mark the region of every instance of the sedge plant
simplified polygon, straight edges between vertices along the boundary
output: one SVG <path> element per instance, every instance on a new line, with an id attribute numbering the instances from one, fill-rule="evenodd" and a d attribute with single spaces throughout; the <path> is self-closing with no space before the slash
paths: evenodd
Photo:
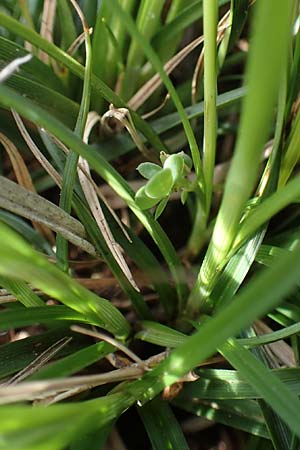
<path id="1" fill-rule="evenodd" d="M 143 449 L 208 449 L 223 445 L 224 429 L 228 442 L 238 442 L 241 449 L 299 450 L 300 446 L 299 415 L 300 411 L 299 342 L 300 300 L 299 175 L 300 12 L 298 0 L 230 0 L 156 1 L 114 0 L 2 1 L 0 9 L 0 233 L 1 241 L 0 264 L 0 449 L 47 450 Z"/>

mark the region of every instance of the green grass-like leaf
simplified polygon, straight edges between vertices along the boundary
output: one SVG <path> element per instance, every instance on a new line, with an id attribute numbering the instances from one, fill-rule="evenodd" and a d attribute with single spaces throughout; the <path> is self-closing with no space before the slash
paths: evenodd
<path id="1" fill-rule="evenodd" d="M 296 252 L 289 254 L 282 258 L 269 270 L 261 274 L 238 295 L 234 302 L 222 308 L 216 316 L 202 325 L 199 330 L 190 337 L 172 353 L 168 358 L 149 374 L 145 375 L 143 380 L 133 383 L 131 392 L 142 402 L 147 401 L 155 396 L 162 388 L 175 382 L 189 370 L 209 356 L 224 344 L 227 338 L 235 335 L 255 318 L 274 307 L 281 297 L 291 290 L 298 278 L 300 268 L 294 266 L 300 253 L 299 248 Z M 290 408 L 294 408 L 294 414 L 291 409 L 288 415 L 289 426 L 298 434 L 295 417 L 297 407 L 294 401 Z M 267 395 L 272 395 L 270 390 Z"/>
<path id="2" fill-rule="evenodd" d="M 91 147 L 85 144 L 74 134 L 51 116 L 41 109 L 15 93 L 7 87 L 0 85 L 0 104 L 7 107 L 12 107 L 22 115 L 33 121 L 41 127 L 46 129 L 58 137 L 63 143 L 86 159 L 89 163 L 113 188 L 116 192 L 126 203 L 142 223 L 158 246 L 166 261 L 174 278 L 180 302 L 186 297 L 187 291 L 186 285 L 184 281 L 183 270 L 177 254 L 167 236 L 159 225 L 152 217 L 149 213 L 142 212 L 136 205 L 133 192 L 123 178 L 107 162 L 102 156 Z"/>
<path id="3" fill-rule="evenodd" d="M 264 367 L 264 365 L 250 352 L 242 347 L 235 340 L 230 340 L 223 346 L 221 351 L 226 358 L 234 367 L 238 369 L 255 389 L 264 399 L 290 427 L 299 437 L 300 433 L 297 423 L 297 419 L 295 420 L 296 409 L 300 407 L 300 401 L 298 406 L 295 403 L 295 395 L 275 377 L 271 375 L 270 371 Z M 270 384 L 272 387 L 270 390 Z"/>
<path id="4" fill-rule="evenodd" d="M 108 301 L 97 296 L 72 279 L 46 260 L 43 256 L 34 251 L 25 241 L 14 232 L 1 223 L 0 228 L 1 241 L 3 242 L 0 266 L 0 274 L 12 277 L 32 283 L 36 287 L 42 290 L 52 297 L 57 299 L 81 314 L 86 319 L 112 332 L 122 338 L 125 338 L 129 332 L 129 325 L 125 319 L 118 310 L 111 305 Z"/>
<path id="5" fill-rule="evenodd" d="M 289 29 L 292 6 L 292 1 L 288 2 L 283 14 L 282 6 L 280 0 L 271 4 L 267 1 L 257 4 L 253 30 L 253 35 L 246 76 L 247 82 L 247 94 L 245 98 L 236 146 L 230 170 L 226 181 L 222 203 L 219 211 L 207 254 L 200 270 L 197 281 L 189 300 L 188 307 L 188 314 L 197 314 L 201 308 L 210 308 L 214 306 L 209 301 L 209 296 L 217 274 L 224 263 L 232 243 L 236 236 L 239 223 L 244 209 L 255 183 L 261 152 L 264 144 L 267 139 L 280 84 L 287 62 L 288 43 L 290 38 Z M 271 9 L 274 18 L 273 25 L 266 40 L 265 31 L 268 27 Z M 261 108 L 256 107 L 261 103 Z"/>
<path id="6" fill-rule="evenodd" d="M 157 398 L 140 408 L 138 410 L 152 444 L 154 450 L 163 450 L 167 448 L 171 450 L 188 450 L 189 448 L 179 425 L 171 409 L 166 402 L 163 401 L 159 398 Z"/>
<path id="7" fill-rule="evenodd" d="M 26 450 L 58 450 L 62 449 L 72 441 L 87 433 L 104 425 L 120 414 L 129 399 L 123 394 L 115 394 L 104 398 L 100 398 L 93 401 L 61 405 L 55 405 L 49 409 L 44 407 L 40 407 L 28 409 L 26 406 L 17 406 L 1 408 L 1 412 L 3 416 L 0 427 L 0 449 L 7 449 L 7 447 Z"/>
<path id="8" fill-rule="evenodd" d="M 197 143 L 191 126 L 189 122 L 182 104 L 178 95 L 171 81 L 164 70 L 161 62 L 149 43 L 139 31 L 131 18 L 122 8 L 117 0 L 112 0 L 111 5 L 114 11 L 122 17 L 127 28 L 131 35 L 137 42 L 139 46 L 142 46 L 143 50 L 155 69 L 160 75 L 164 83 L 170 94 L 180 116 L 189 144 L 198 181 L 199 187 L 202 191 L 204 185 L 201 159 Z"/>
<path id="9" fill-rule="evenodd" d="M 109 446 L 135 448 L 139 438 L 148 435 L 153 449 L 187 449 L 188 419 L 194 415 L 213 421 L 213 433 L 200 430 L 188 442 L 203 438 L 208 447 L 222 445 L 222 423 L 231 442 L 238 438 L 245 450 L 298 450 L 300 440 L 299 427 L 300 240 L 299 235 L 299 91 L 300 33 L 298 25 L 299 0 L 277 1 L 219 0 L 141 0 L 78 1 L 83 17 L 73 0 L 54 2 L 2 0 L 0 18 L 0 91 L 0 131 L 18 150 L 15 158 L 0 154 L 0 240 L 0 335 L 0 374 L 3 396 L 0 409 L 0 449 L 57 450 L 95 450 Z M 110 245 L 96 223 L 76 175 L 78 156 L 86 159 L 94 176 L 103 217 L 111 231 Z M 17 128 L 10 110 L 20 114 L 37 147 L 64 181 L 59 208 L 60 179 L 55 183 L 35 159 Z M 90 146 L 82 142 L 88 110 L 102 114 L 110 108 L 89 137 Z M 94 338 L 69 330 L 74 322 L 100 328 Z M 121 248 L 138 290 L 115 260 L 117 246 Z M 126 413 L 119 424 L 118 416 L 135 406 L 145 427 L 135 434 L 137 414 Z M 115 120 L 114 113 L 126 116 L 134 133 Z M 186 43 L 196 37 L 199 46 L 190 53 L 189 43 L 183 60 Z M 144 85 L 154 74 L 162 80 L 154 92 L 153 80 Z M 270 330 L 265 334 L 255 334 L 266 322 Z M 66 388 L 87 381 L 80 391 Z M 42 405 L 28 403 L 43 396 Z M 63 152 L 58 140 L 70 151 Z M 33 58 L 21 58 L 31 52 Z"/>

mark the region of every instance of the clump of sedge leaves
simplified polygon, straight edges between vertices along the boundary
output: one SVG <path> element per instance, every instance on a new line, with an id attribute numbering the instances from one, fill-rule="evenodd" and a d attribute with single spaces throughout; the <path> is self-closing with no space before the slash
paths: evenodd
<path id="1" fill-rule="evenodd" d="M 232 448 L 236 442 L 242 450 L 299 450 L 300 372 L 300 291 L 299 184 L 300 138 L 300 12 L 298 0 L 172 0 L 32 1 L 2 0 L 0 8 L 0 335 L 0 450 L 66 450 L 135 449 L 172 450 Z M 132 407 L 139 414 L 124 413 Z M 195 40 L 185 44 L 191 35 Z"/>

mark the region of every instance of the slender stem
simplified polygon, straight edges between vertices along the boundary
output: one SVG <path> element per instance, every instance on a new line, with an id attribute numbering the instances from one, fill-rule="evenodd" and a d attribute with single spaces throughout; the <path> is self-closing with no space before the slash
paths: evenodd
<path id="1" fill-rule="evenodd" d="M 84 30 L 85 36 L 86 62 L 85 72 L 81 105 L 75 128 L 75 132 L 78 136 L 83 137 L 86 122 L 90 105 L 91 83 L 92 49 L 88 25 L 86 23 L 81 11 L 76 7 L 77 11 L 81 18 Z M 76 178 L 78 158 L 78 154 L 72 151 L 70 151 L 67 157 L 62 182 L 62 186 L 59 206 L 65 211 L 69 213 L 71 212 L 73 193 Z M 57 235 L 56 243 L 57 247 L 57 253 L 56 251 L 58 265 L 65 271 L 67 272 L 69 268 L 68 255 L 68 241 L 60 235 Z"/>
<path id="2" fill-rule="evenodd" d="M 218 275 L 223 268 L 228 254 L 237 235 L 240 220 L 247 202 L 255 185 L 263 146 L 266 142 L 273 117 L 274 107 L 277 99 L 283 72 L 286 68 L 288 43 L 290 38 L 290 18 L 293 2 L 289 1 L 285 10 L 283 12 L 281 1 L 275 0 L 271 5 L 267 2 L 258 2 L 255 16 L 251 49 L 246 75 L 248 89 L 244 103 L 236 146 L 230 170 L 226 181 L 222 203 L 217 218 L 212 238 L 207 252 L 188 302 L 187 315 L 198 315 L 200 310 L 209 312 L 213 307 L 210 297 L 211 292 Z M 273 23 L 272 32 L 265 40 L 265 30 L 268 26 L 271 9 L 277 20 Z"/>
<path id="3" fill-rule="evenodd" d="M 217 110 L 216 106 L 217 88 L 216 46 L 217 32 L 217 15 L 218 9 L 217 0 L 203 0 L 203 7 L 204 29 L 204 132 L 203 155 L 203 167 L 205 183 L 206 211 L 206 216 L 209 215 L 211 199 L 213 187 L 213 177 L 215 160 L 217 129 Z"/>
<path id="4" fill-rule="evenodd" d="M 192 231 L 187 245 L 189 257 L 193 257 L 198 254 L 202 247 L 205 240 L 205 232 L 207 220 L 209 215 L 213 186 L 213 178 L 215 161 L 217 128 L 217 108 L 216 104 L 217 94 L 217 72 L 216 61 L 217 17 L 218 7 L 217 0 L 204 0 L 203 5 L 204 31 L 204 131 L 203 154 L 203 171 L 205 183 L 205 198 L 203 203 L 200 199 L 196 199 L 196 213 Z M 202 203 L 205 205 L 204 210 Z"/>
<path id="5" fill-rule="evenodd" d="M 185 110 L 174 86 L 166 73 L 160 60 L 150 44 L 138 30 L 133 20 L 121 6 L 119 0 L 111 0 L 110 4 L 112 9 L 123 18 L 125 26 L 131 35 L 140 45 L 154 68 L 160 75 L 176 107 L 188 140 L 194 165 L 198 184 L 200 191 L 204 191 L 204 181 L 202 164 L 199 150 L 195 136 Z"/>
<path id="6" fill-rule="evenodd" d="M 206 215 L 201 202 L 198 197 L 196 198 L 195 205 L 195 210 L 196 208 L 193 224 L 192 231 L 189 238 L 187 245 L 186 258 L 192 260 L 198 255 L 205 242 L 207 238 L 206 225 Z"/>
<path id="7" fill-rule="evenodd" d="M 138 87 L 141 75 L 141 71 L 142 65 L 145 59 L 145 55 L 143 49 L 140 45 L 139 41 L 133 39 L 130 45 L 128 53 L 126 67 L 121 88 L 121 96 L 125 98 L 125 100 L 130 98 L 134 94 Z M 164 4 L 161 0 L 153 0 L 151 1 L 144 1 L 140 2 L 136 23 L 138 29 L 147 41 L 149 42 L 161 25 L 161 14 Z M 125 9 L 123 0 L 122 7 Z"/>

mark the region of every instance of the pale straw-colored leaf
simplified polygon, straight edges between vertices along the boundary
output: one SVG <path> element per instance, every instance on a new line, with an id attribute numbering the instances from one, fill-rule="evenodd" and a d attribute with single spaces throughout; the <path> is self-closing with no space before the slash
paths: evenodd
<path id="1" fill-rule="evenodd" d="M 23 138 L 31 151 L 35 157 L 44 169 L 46 171 L 59 187 L 61 187 L 62 180 L 60 175 L 49 162 L 47 159 L 39 149 L 32 139 L 25 126 L 20 116 L 16 111 L 12 111 L 13 116 L 15 120 L 19 130 Z"/>
<path id="2" fill-rule="evenodd" d="M 140 291 L 135 281 L 119 246 L 115 241 L 101 207 L 94 184 L 90 180 L 90 171 L 88 163 L 83 157 L 79 157 L 79 162 L 78 175 L 83 191 L 92 213 L 103 236 L 112 254 L 125 275 L 133 287 L 138 291 Z M 88 143 L 90 133 L 94 125 L 100 120 L 100 116 L 94 112 L 90 112 L 88 116 L 87 122 L 83 138 L 84 143 Z"/>
<path id="3" fill-rule="evenodd" d="M 117 108 L 111 104 L 108 111 L 102 116 L 101 121 L 101 128 L 108 134 L 114 134 L 116 131 L 115 127 L 120 128 L 125 127 L 129 133 L 137 147 L 142 154 L 146 160 L 153 160 L 152 154 L 148 151 L 143 142 L 139 134 L 136 129 L 131 117 L 130 112 L 127 108 Z M 111 127 L 111 122 L 113 122 L 114 126 L 112 129 Z"/>
<path id="4" fill-rule="evenodd" d="M 59 233 L 75 245 L 81 248 L 88 253 L 95 256 L 96 252 L 92 244 L 87 241 L 84 228 L 80 222 L 66 213 L 60 208 L 54 204 L 35 193 L 29 191 L 15 183 L 1 176 L 0 179 L 0 207 L 4 209 L 36 222 L 42 223 L 50 228 L 57 233 Z"/>
<path id="5" fill-rule="evenodd" d="M 15 385 L 24 379 L 34 374 L 51 359 L 63 348 L 71 341 L 72 337 L 64 337 L 59 340 L 46 349 L 42 353 L 23 369 L 16 374 L 7 381 L 1 386 Z"/>
<path id="6" fill-rule="evenodd" d="M 32 57 L 31 53 L 26 55 L 18 58 L 17 58 L 12 61 L 0 71 L 0 83 L 4 82 L 7 78 L 8 78 L 15 72 L 16 72 L 21 65 L 26 63 L 30 61 Z"/>
<path id="7" fill-rule="evenodd" d="M 22 186 L 28 190 L 32 192 L 36 192 L 35 188 L 32 181 L 31 176 L 23 159 L 20 153 L 17 148 L 9 138 L 0 132 L 0 142 L 3 146 L 7 153 L 9 157 L 18 182 Z M 49 228 L 37 222 L 33 222 L 33 226 L 52 243 L 54 242 L 54 238 L 53 233 L 49 229 Z"/>
<path id="8" fill-rule="evenodd" d="M 132 109 L 135 110 L 139 108 L 153 93 L 162 83 L 161 78 L 159 74 L 156 74 L 145 83 L 134 95 L 128 102 L 128 106 Z M 164 66 L 165 72 L 169 75 L 185 58 L 189 54 L 198 46 L 203 42 L 203 35 L 194 40 L 189 44 L 181 50 L 167 62 Z"/>
<path id="9" fill-rule="evenodd" d="M 82 32 L 80 35 L 79 34 L 72 44 L 69 47 L 66 52 L 67 53 L 72 56 L 79 48 L 84 42 L 85 40 L 85 32 Z M 93 31 L 93 29 L 91 26 L 89 29 L 89 34 L 91 35 Z"/>
<path id="10" fill-rule="evenodd" d="M 53 31 L 55 22 L 56 14 L 56 0 L 45 0 L 43 5 L 43 9 L 41 22 L 40 35 L 48 41 L 52 43 L 53 41 Z M 39 53 L 39 57 L 45 64 L 49 63 L 49 57 L 47 53 L 40 51 Z"/>
<path id="11" fill-rule="evenodd" d="M 282 340 L 275 342 L 266 345 L 265 347 L 279 362 L 278 366 L 295 367 L 296 365 L 294 352 L 288 343 Z M 254 328 L 258 335 L 262 335 L 268 333 L 268 334 L 274 331 L 267 325 L 261 321 L 255 321 Z"/>

